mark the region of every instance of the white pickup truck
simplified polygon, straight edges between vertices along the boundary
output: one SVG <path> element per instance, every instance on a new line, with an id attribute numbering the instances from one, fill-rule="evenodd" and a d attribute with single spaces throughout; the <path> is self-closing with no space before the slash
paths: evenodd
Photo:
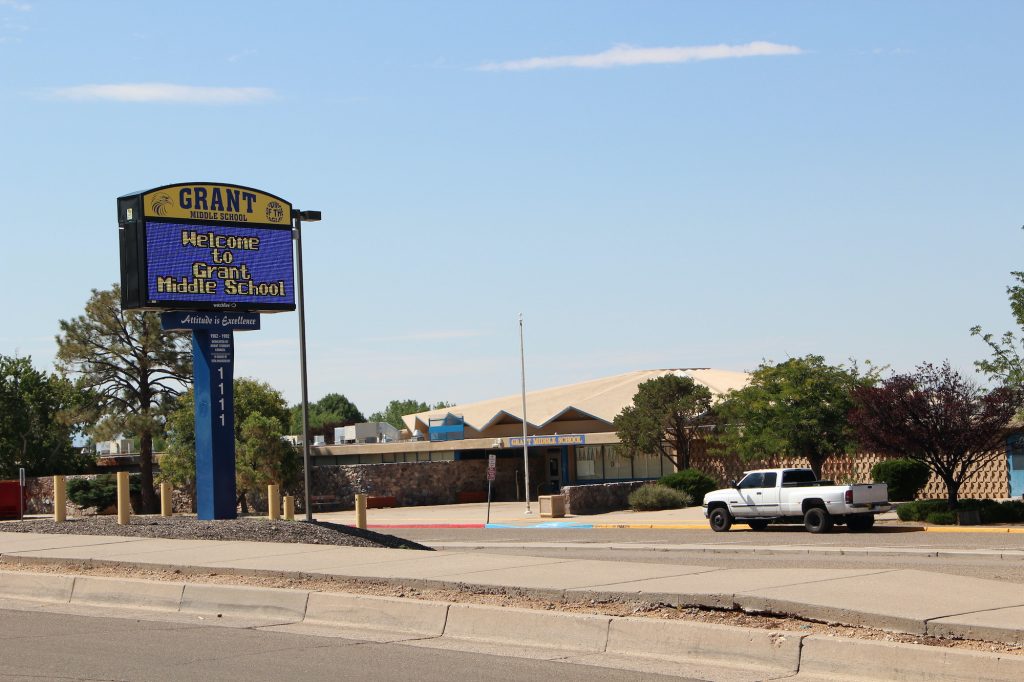
<path id="1" fill-rule="evenodd" d="M 772 522 L 803 523 L 806 529 L 813 533 L 826 533 L 837 523 L 846 525 L 851 531 L 866 531 L 874 526 L 875 514 L 891 510 L 886 483 L 835 485 L 830 481 L 819 481 L 811 469 L 783 469 L 749 470 L 740 481 L 731 483 L 732 487 L 707 493 L 703 501 L 704 513 L 714 531 L 727 532 L 735 521 L 745 523 L 754 530 L 762 530 Z"/>

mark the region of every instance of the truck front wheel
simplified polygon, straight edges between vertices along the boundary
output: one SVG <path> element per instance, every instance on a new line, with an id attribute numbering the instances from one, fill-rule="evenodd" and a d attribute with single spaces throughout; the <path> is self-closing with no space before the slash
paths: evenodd
<path id="1" fill-rule="evenodd" d="M 718 532 L 724 532 L 730 530 L 732 523 L 732 518 L 727 509 L 722 507 L 716 507 L 709 513 L 709 520 L 712 530 Z"/>
<path id="2" fill-rule="evenodd" d="M 830 514 L 824 508 L 818 507 L 813 507 L 806 511 L 804 517 L 804 523 L 805 527 L 809 532 L 817 534 L 825 533 L 831 530 L 833 526 L 833 520 Z"/>

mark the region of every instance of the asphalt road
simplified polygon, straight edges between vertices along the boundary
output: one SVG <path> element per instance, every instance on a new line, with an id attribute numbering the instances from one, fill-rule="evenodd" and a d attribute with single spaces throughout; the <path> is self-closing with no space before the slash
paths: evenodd
<path id="1" fill-rule="evenodd" d="M 0 610 L 0 681 L 103 680 L 177 681 L 242 680 L 246 682 L 280 682 L 284 680 L 394 680 L 424 682 L 450 682 L 455 679 L 485 682 L 528 681 L 547 679 L 587 682 L 694 679 L 643 674 L 589 666 L 409 646 L 208 625 L 5 610 Z"/>
<path id="2" fill-rule="evenodd" d="M 760 532 L 740 531 L 721 533 L 699 530 L 588 529 L 571 530 L 549 529 L 395 529 L 382 531 L 438 548 L 578 559 L 620 560 L 736 568 L 874 568 L 915 569 L 957 575 L 1024 583 L 1024 557 L 1003 558 L 969 553 L 976 550 L 986 551 L 1005 550 L 1024 552 L 1024 534 L 940 533 L 886 529 L 868 533 L 850 533 L 843 530 L 823 535 L 811 535 L 799 527 L 779 527 Z M 870 549 L 870 554 L 844 554 L 814 551 L 839 548 Z M 798 550 L 791 553 L 767 553 L 759 548 Z M 702 549 L 679 549 L 677 545 L 698 545 Z M 721 553 L 704 550 L 717 550 L 737 550 Z"/>

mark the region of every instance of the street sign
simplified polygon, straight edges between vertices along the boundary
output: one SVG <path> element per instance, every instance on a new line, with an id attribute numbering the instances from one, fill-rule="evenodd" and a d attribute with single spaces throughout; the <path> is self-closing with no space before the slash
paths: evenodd
<path id="1" fill-rule="evenodd" d="M 490 454 L 488 459 L 487 478 L 488 482 L 496 480 L 496 455 Z"/>

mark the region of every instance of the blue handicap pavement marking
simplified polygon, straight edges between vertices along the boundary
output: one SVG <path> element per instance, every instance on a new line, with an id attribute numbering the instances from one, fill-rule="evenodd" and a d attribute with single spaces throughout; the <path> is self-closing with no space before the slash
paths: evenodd
<path id="1" fill-rule="evenodd" d="M 492 529 L 517 529 L 532 528 L 555 529 L 593 529 L 593 524 L 571 522 L 545 522 L 536 524 L 506 524 L 490 523 L 485 525 L 485 528 Z"/>

